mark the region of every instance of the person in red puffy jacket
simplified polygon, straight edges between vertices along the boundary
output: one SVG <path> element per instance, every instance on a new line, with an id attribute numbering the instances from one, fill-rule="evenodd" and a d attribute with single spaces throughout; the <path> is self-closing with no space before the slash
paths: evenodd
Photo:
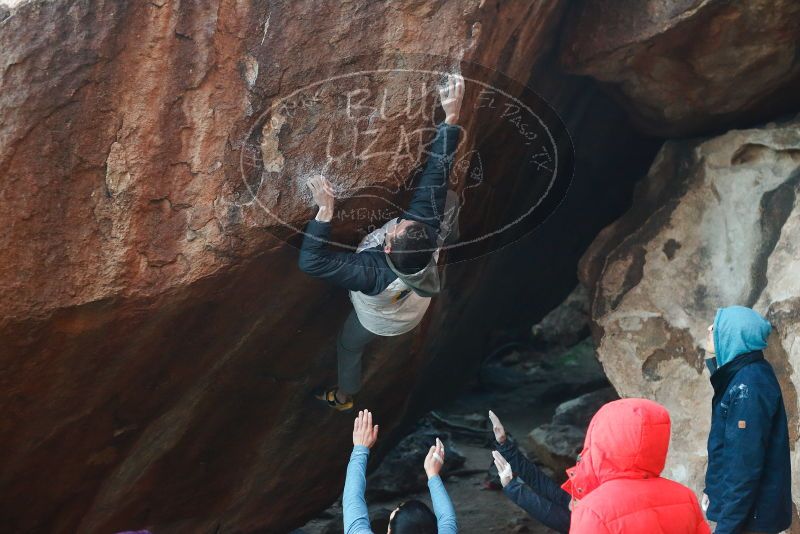
<path id="1" fill-rule="evenodd" d="M 664 467 L 669 445 L 671 424 L 668 411 L 658 403 L 644 399 L 622 399 L 604 405 L 594 416 L 588 428 L 583 449 L 575 466 L 567 470 L 568 479 L 562 487 L 573 497 L 570 534 L 648 533 L 691 534 L 710 533 L 709 527 L 703 516 L 696 496 L 689 488 L 660 476 Z"/>

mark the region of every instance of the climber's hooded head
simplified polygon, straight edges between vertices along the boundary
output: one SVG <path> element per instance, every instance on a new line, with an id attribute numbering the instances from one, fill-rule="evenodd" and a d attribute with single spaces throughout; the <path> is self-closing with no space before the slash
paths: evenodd
<path id="1" fill-rule="evenodd" d="M 436 229 L 429 225 L 411 219 L 399 219 L 397 224 L 387 230 L 384 243 L 384 249 L 396 269 L 406 274 L 413 274 L 423 269 L 428 265 L 437 243 Z"/>
<path id="2" fill-rule="evenodd" d="M 707 342 L 707 351 L 715 353 L 717 367 L 721 367 L 740 355 L 763 349 L 767 346 L 767 339 L 771 331 L 771 324 L 762 316 L 750 308 L 739 306 L 732 306 L 718 309 L 713 324 L 709 329 L 710 336 Z"/>
<path id="3" fill-rule="evenodd" d="M 437 265 L 437 257 L 432 254 L 437 245 L 437 236 L 435 228 L 429 225 L 412 220 L 399 219 L 397 224 L 387 231 L 384 241 L 384 250 L 389 267 L 397 276 L 417 294 L 424 297 L 432 297 L 440 291 L 440 284 Z"/>
<path id="4" fill-rule="evenodd" d="M 588 428 L 583 449 L 575 466 L 567 470 L 568 478 L 562 487 L 575 498 L 580 500 L 605 482 L 616 479 L 642 479 L 659 477 L 664 467 L 669 446 L 671 426 L 669 412 L 658 403 L 646 399 L 630 398 L 611 402 L 603 406 L 592 419 Z"/>

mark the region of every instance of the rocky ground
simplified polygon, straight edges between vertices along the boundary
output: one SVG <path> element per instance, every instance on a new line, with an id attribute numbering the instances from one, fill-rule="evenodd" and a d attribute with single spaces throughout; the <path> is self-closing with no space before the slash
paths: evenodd
<path id="1" fill-rule="evenodd" d="M 502 347 L 489 356 L 478 377 L 463 394 L 420 420 L 415 431 L 404 439 L 368 477 L 367 499 L 374 532 L 385 532 L 387 518 L 397 503 L 414 498 L 430 504 L 422 469 L 422 458 L 436 435 L 442 438 L 448 451 L 444 472 L 445 483 L 458 514 L 460 533 L 514 532 L 535 534 L 553 532 L 531 519 L 503 495 L 490 455 L 494 442 L 487 415 L 490 408 L 497 413 L 509 433 L 529 455 L 558 479 L 580 449 L 588 421 L 598 406 L 616 397 L 595 357 L 594 348 L 589 337 L 579 341 L 585 323 L 579 315 L 586 296 L 579 290 L 533 329 L 531 340 Z M 341 502 L 337 501 L 334 505 L 294 534 L 337 534 L 342 532 Z"/>

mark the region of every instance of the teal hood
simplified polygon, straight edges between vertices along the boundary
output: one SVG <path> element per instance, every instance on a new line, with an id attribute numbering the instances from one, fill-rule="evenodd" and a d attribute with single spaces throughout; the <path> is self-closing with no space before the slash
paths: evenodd
<path id="1" fill-rule="evenodd" d="M 717 366 L 721 367 L 732 360 L 737 356 L 750 352 L 764 349 L 767 345 L 767 339 L 771 331 L 771 324 L 758 313 L 750 308 L 739 306 L 731 306 L 718 309 L 715 317 L 713 333 L 716 354 Z"/>

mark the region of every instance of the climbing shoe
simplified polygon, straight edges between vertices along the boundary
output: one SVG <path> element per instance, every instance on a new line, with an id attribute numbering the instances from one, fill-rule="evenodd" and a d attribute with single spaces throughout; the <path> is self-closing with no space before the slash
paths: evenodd
<path id="1" fill-rule="evenodd" d="M 337 387 L 322 389 L 316 392 L 314 397 L 326 403 L 331 408 L 343 412 L 348 412 L 352 410 L 354 406 L 352 396 L 347 402 L 343 403 L 339 402 L 336 397 Z"/>

